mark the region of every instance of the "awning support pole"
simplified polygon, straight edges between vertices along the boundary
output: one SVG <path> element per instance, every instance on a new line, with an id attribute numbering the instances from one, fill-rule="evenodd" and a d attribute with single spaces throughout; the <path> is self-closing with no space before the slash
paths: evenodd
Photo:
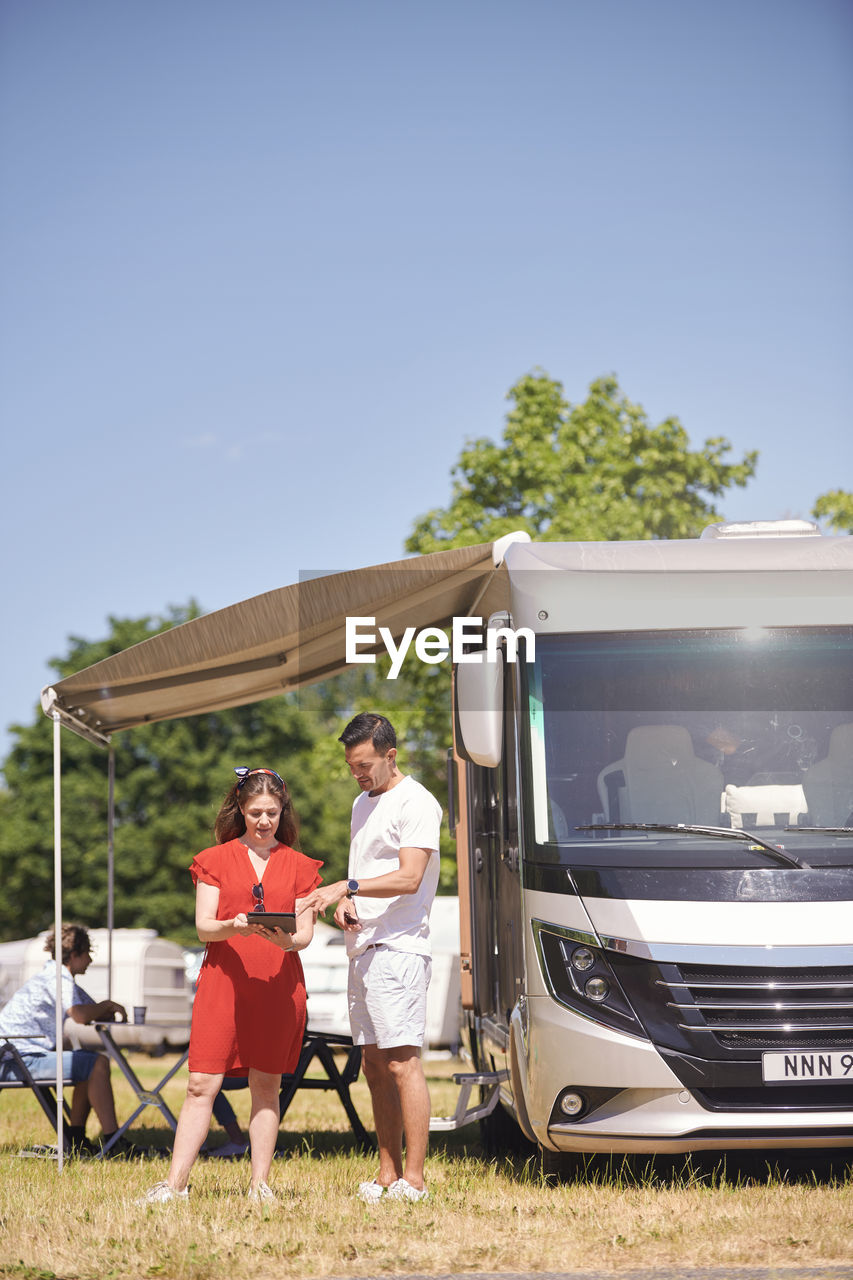
<path id="1" fill-rule="evenodd" d="M 54 823 L 54 945 L 56 988 L 55 1006 L 56 1098 L 57 1169 L 62 1172 L 64 1160 L 64 1128 L 63 1089 L 64 1077 L 63 1044 L 62 973 L 62 881 L 61 848 L 61 751 L 60 743 L 61 721 L 58 712 L 53 712 Z"/>
<path id="2" fill-rule="evenodd" d="M 108 939 L 108 966 L 107 999 L 112 1000 L 114 903 L 114 836 L 115 814 L 115 748 L 110 744 L 108 759 L 108 888 L 107 915 Z"/>

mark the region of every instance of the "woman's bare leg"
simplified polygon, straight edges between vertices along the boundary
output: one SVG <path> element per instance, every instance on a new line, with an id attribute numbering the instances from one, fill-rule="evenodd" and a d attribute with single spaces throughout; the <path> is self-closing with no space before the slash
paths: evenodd
<path id="1" fill-rule="evenodd" d="M 251 1098 L 251 1112 L 249 1124 L 252 1175 L 251 1180 L 252 1189 L 256 1189 L 260 1183 L 268 1180 L 280 1123 L 279 1095 L 281 1086 L 281 1075 L 262 1072 L 252 1068 L 248 1075 Z"/>
<path id="2" fill-rule="evenodd" d="M 179 1116 L 170 1170 L 167 1181 L 174 1190 L 181 1191 L 186 1187 L 191 1169 L 209 1130 L 214 1099 L 222 1084 L 223 1074 L 210 1074 L 190 1071 L 186 1097 Z"/>

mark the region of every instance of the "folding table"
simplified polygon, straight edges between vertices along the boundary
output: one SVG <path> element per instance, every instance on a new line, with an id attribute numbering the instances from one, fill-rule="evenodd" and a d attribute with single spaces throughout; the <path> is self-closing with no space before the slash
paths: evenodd
<path id="1" fill-rule="evenodd" d="M 120 1140 L 128 1128 L 148 1106 L 154 1106 L 159 1110 L 174 1132 L 177 1127 L 177 1120 L 162 1096 L 161 1091 L 168 1082 L 185 1063 L 189 1052 L 188 1047 L 157 1084 L 151 1089 L 146 1089 L 125 1057 L 120 1044 L 116 1043 L 115 1034 L 117 1029 L 124 1044 L 129 1048 L 140 1049 L 139 1033 L 151 1031 L 155 1034 L 168 1028 L 158 1028 L 156 1024 L 145 1024 L 141 1026 L 111 1022 L 94 1022 L 94 1026 L 105 1050 L 111 1059 L 119 1068 L 139 1100 L 139 1105 L 129 1118 L 121 1125 L 101 1149 L 100 1157 L 104 1156 L 116 1142 Z M 131 1041 L 127 1034 L 136 1032 Z"/>

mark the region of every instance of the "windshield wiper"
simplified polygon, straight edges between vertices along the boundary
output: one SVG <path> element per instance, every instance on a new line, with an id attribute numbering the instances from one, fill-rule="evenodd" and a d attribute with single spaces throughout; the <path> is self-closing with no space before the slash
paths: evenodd
<path id="1" fill-rule="evenodd" d="M 849 826 L 787 826 L 783 829 L 787 831 L 798 832 L 844 835 L 853 836 L 853 827 Z"/>
<path id="2" fill-rule="evenodd" d="M 713 826 L 678 824 L 634 823 L 614 823 L 610 824 L 592 824 L 576 827 L 576 831 L 587 831 L 604 830 L 621 831 L 630 830 L 674 833 L 679 834 L 699 834 L 718 838 L 738 840 L 762 849 L 783 865 L 793 866 L 802 869 L 810 869 L 808 864 L 787 851 L 781 846 L 773 845 L 750 832 L 739 828 L 729 828 Z"/>

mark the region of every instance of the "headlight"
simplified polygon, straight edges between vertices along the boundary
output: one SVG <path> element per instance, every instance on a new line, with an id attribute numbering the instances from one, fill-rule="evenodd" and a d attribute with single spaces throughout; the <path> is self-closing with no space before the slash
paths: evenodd
<path id="1" fill-rule="evenodd" d="M 610 992 L 610 986 L 606 979 L 602 977 L 591 977 L 584 983 L 584 993 L 588 998 L 597 1002 L 605 1001 Z"/>
<path id="2" fill-rule="evenodd" d="M 553 999 L 576 1012 L 623 1032 L 648 1039 L 601 947 L 583 942 L 572 930 L 534 919 L 532 924 L 540 966 L 547 986 Z"/>

